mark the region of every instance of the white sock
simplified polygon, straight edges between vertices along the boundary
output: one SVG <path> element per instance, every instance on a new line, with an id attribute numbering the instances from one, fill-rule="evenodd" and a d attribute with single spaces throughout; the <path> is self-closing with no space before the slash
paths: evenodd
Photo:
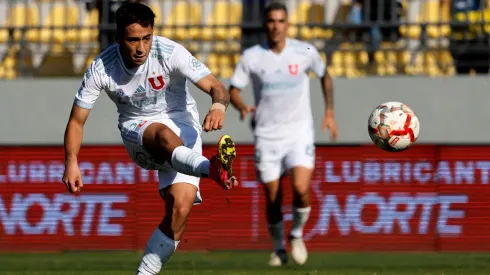
<path id="1" fill-rule="evenodd" d="M 269 232 L 272 240 L 274 251 L 283 250 L 285 249 L 284 228 L 283 223 L 282 221 L 275 224 L 268 224 Z"/>
<path id="2" fill-rule="evenodd" d="M 299 208 L 293 207 L 293 222 L 292 228 L 290 234 L 290 236 L 297 238 L 301 238 L 303 235 L 303 230 L 305 225 L 308 220 L 310 214 L 311 208 L 311 206 L 310 206 L 303 208 Z"/>
<path id="3" fill-rule="evenodd" d="M 209 177 L 209 169 L 210 163 L 208 159 L 203 156 L 199 153 L 191 149 L 184 146 L 180 146 L 175 148 L 172 154 L 171 160 L 171 164 L 174 169 L 179 172 L 188 175 L 199 177 Z"/>
<path id="4" fill-rule="evenodd" d="M 146 246 L 145 253 L 138 268 L 137 275 L 154 275 L 159 273 L 162 267 L 170 258 L 175 251 L 180 241 L 175 241 L 169 238 L 157 227 L 151 236 Z"/>

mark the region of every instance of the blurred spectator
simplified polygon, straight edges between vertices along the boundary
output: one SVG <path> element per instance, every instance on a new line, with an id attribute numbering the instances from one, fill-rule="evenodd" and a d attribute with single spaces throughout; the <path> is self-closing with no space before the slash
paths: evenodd
<path id="1" fill-rule="evenodd" d="M 452 29 L 451 43 L 450 47 L 455 63 L 456 70 L 458 74 L 468 74 L 473 68 L 476 73 L 489 74 L 489 58 L 490 60 L 488 34 L 485 30 L 487 23 L 485 23 L 482 13 L 489 13 L 488 1 L 472 0 L 451 0 L 451 6 L 452 16 L 455 22 L 469 24 L 469 26 L 453 26 Z"/>
<path id="2" fill-rule="evenodd" d="M 146 0 L 82 0 L 86 3 L 86 7 L 88 11 L 95 9 L 99 9 L 99 21 L 102 26 L 102 29 L 99 33 L 99 40 L 100 50 L 102 51 L 116 42 L 116 32 L 115 28 L 110 27 L 111 24 L 115 24 L 116 18 L 115 19 L 117 9 L 122 5 L 126 3 L 133 2 L 148 4 Z"/>
<path id="3" fill-rule="evenodd" d="M 351 8 L 347 18 L 347 22 L 353 24 L 362 26 L 356 29 L 361 32 L 360 33 L 356 31 L 356 38 L 360 34 L 362 38 L 366 32 L 368 33 L 367 46 L 367 50 L 370 56 L 370 61 L 372 61 L 372 56 L 382 41 L 395 41 L 399 38 L 398 27 L 394 26 L 385 26 L 382 24 L 394 23 L 398 23 L 401 17 L 402 8 L 401 5 L 401 1 L 393 0 L 353 0 Z M 381 22 L 381 26 L 377 25 Z"/>
<path id="4" fill-rule="evenodd" d="M 242 10 L 242 29 L 241 48 L 245 49 L 254 45 L 260 42 L 262 38 L 261 37 L 263 17 L 264 10 L 266 5 L 269 1 L 267 0 L 242 0 L 242 7 L 244 7 Z"/>

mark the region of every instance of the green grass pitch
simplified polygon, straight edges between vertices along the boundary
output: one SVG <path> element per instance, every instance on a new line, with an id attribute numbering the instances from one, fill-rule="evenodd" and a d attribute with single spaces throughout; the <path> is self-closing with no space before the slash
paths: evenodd
<path id="1" fill-rule="evenodd" d="M 231 275 L 300 274 L 304 275 L 315 274 L 348 275 L 452 275 L 479 275 L 490 274 L 490 254 L 466 253 L 311 253 L 307 265 L 299 267 L 291 262 L 282 268 L 271 268 L 266 265 L 269 255 L 265 252 L 233 252 L 192 253 L 182 252 L 176 253 L 160 274 L 180 274 L 184 275 L 193 274 L 213 275 L 224 274 Z M 131 252 L 67 252 L 56 254 L 43 254 L 39 253 L 25 254 L 12 254 L 6 253 L 0 254 L 0 275 L 82 275 L 119 275 L 126 274 L 133 275 L 140 259 L 141 253 Z"/>

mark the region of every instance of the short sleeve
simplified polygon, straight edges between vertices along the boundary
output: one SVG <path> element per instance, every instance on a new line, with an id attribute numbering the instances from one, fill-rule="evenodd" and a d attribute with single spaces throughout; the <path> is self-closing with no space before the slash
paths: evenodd
<path id="1" fill-rule="evenodd" d="M 172 70 L 180 72 L 184 76 L 192 82 L 196 83 L 203 78 L 211 74 L 211 72 L 203 63 L 198 60 L 186 49 L 178 43 L 175 47 L 174 51 L 170 58 L 170 62 Z"/>
<path id="2" fill-rule="evenodd" d="M 75 97 L 75 105 L 85 109 L 92 109 L 103 88 L 102 84 L 103 80 L 100 74 L 96 69 L 96 62 L 93 62 L 84 75 L 82 81 L 81 85 Z"/>
<path id="3" fill-rule="evenodd" d="M 242 55 L 242 57 L 238 63 L 230 81 L 230 84 L 235 87 L 241 89 L 245 88 L 249 83 L 250 79 L 250 77 L 248 65 L 246 61 L 245 55 Z"/>
<path id="4" fill-rule="evenodd" d="M 310 46 L 309 48 L 311 61 L 310 62 L 310 69 L 320 78 L 324 76 L 325 72 L 326 66 L 321 57 L 318 51 L 315 46 Z"/>

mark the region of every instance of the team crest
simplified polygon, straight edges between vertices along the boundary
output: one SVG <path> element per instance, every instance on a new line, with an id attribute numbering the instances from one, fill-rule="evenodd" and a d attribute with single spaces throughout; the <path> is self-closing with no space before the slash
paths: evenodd
<path id="1" fill-rule="evenodd" d="M 299 70 L 299 65 L 297 64 L 290 64 L 288 65 L 289 73 L 294 76 L 298 74 Z"/>
<path id="2" fill-rule="evenodd" d="M 160 76 L 148 78 L 148 80 L 153 90 L 159 90 L 163 88 L 165 84 L 164 80 L 162 75 L 160 75 Z"/>

